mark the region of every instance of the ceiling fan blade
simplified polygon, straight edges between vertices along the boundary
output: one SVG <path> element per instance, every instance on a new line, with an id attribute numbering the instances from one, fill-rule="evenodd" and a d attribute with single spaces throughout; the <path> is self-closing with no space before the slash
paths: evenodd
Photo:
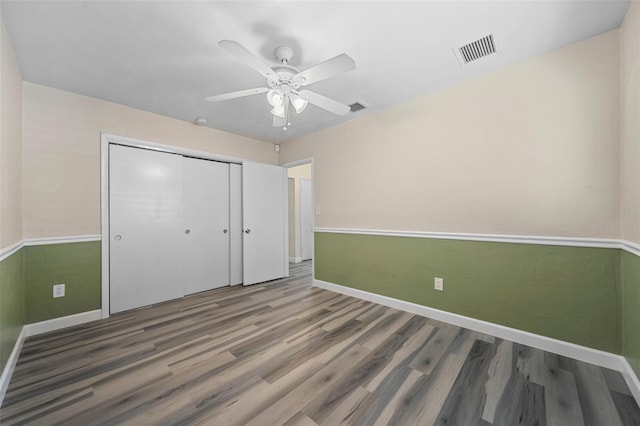
<path id="1" fill-rule="evenodd" d="M 349 113 L 351 109 L 350 107 L 341 103 L 312 91 L 307 90 L 303 90 L 299 93 L 304 96 L 308 99 L 308 102 L 321 108 L 338 115 L 345 115 Z"/>
<path id="2" fill-rule="evenodd" d="M 302 86 L 307 85 L 356 69 L 355 62 L 350 56 L 344 53 L 335 57 L 310 68 L 295 75 L 294 80 L 299 82 Z"/>
<path id="3" fill-rule="evenodd" d="M 265 93 L 270 89 L 265 87 L 260 87 L 262 88 L 247 89 L 228 93 L 217 95 L 207 97 L 206 100 L 210 102 L 217 102 L 231 99 L 253 95 L 258 94 Z"/>
<path id="4" fill-rule="evenodd" d="M 273 127 L 284 127 L 286 124 L 286 119 L 283 117 L 281 117 L 273 116 Z"/>
<path id="5" fill-rule="evenodd" d="M 222 47 L 242 60 L 249 66 L 266 78 L 269 79 L 277 79 L 277 76 L 269 66 L 237 42 L 228 40 L 222 40 L 217 44 Z"/>

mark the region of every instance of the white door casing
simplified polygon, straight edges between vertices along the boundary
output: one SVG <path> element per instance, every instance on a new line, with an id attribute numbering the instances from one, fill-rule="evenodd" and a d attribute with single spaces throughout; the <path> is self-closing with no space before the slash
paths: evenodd
<path id="1" fill-rule="evenodd" d="M 285 225 L 287 216 L 286 206 L 287 194 L 285 190 L 287 186 L 287 178 L 286 169 L 276 166 L 250 162 L 244 162 L 242 168 L 242 200 L 244 233 L 243 238 L 243 277 L 244 285 L 248 285 L 280 278 L 287 274 L 286 265 L 289 256 L 285 252 L 287 233 Z"/>
<path id="2" fill-rule="evenodd" d="M 109 179 L 110 209 L 109 213 L 110 227 L 109 243 L 110 247 L 110 312 L 114 313 L 183 296 L 182 281 L 182 224 L 183 220 L 182 179 L 182 156 L 135 148 L 110 145 Z"/>
<path id="3" fill-rule="evenodd" d="M 243 252 L 242 243 L 243 239 L 242 216 L 242 166 L 235 164 L 230 164 L 230 172 L 229 176 L 230 180 L 229 190 L 230 194 L 230 226 L 229 230 L 230 238 L 230 284 L 234 285 L 243 283 Z"/>
<path id="4" fill-rule="evenodd" d="M 312 258 L 313 250 L 313 207 L 312 182 L 311 180 L 300 178 L 300 228 L 301 250 L 301 256 L 302 260 L 308 260 Z"/>
<path id="5" fill-rule="evenodd" d="M 183 228 L 183 263 L 184 267 L 183 280 L 184 294 L 191 294 L 229 285 L 230 275 L 229 261 L 229 164 L 215 161 L 183 157 L 183 213 L 184 217 Z"/>

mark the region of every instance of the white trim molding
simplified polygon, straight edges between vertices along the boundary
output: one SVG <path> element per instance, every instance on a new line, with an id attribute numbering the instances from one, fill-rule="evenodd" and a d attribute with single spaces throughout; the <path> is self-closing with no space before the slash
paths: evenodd
<path id="1" fill-rule="evenodd" d="M 579 345 L 517 329 L 417 304 L 389 297 L 320 280 L 314 278 L 313 286 L 327 290 L 332 291 L 418 315 L 444 322 L 460 327 L 486 334 L 560 355 L 597 365 L 603 367 L 620 371 L 636 399 L 640 404 L 640 382 L 626 360 L 623 356 Z"/>
<path id="2" fill-rule="evenodd" d="M 302 262 L 302 258 L 300 257 L 289 257 L 289 262 L 294 263 L 298 263 Z"/>
<path id="3" fill-rule="evenodd" d="M 24 244 L 24 240 L 22 240 L 0 250 L 0 262 L 11 256 L 11 255 L 15 253 L 22 248 Z"/>
<path id="4" fill-rule="evenodd" d="M 36 335 L 61 329 L 101 319 L 101 310 L 97 310 L 89 311 L 35 323 L 24 325 L 14 345 L 14 347 L 0 377 L 0 406 L 1 406 L 17 362 L 21 349 L 26 338 Z"/>
<path id="5" fill-rule="evenodd" d="M 351 296 L 386 306 L 451 324 L 471 330 L 519 343 L 561 355 L 588 362 L 601 366 L 618 370 L 620 369 L 620 360 L 618 355 L 555 339 L 525 331 L 461 315 L 389 297 L 320 280 L 314 279 L 314 286 Z"/>
<path id="6" fill-rule="evenodd" d="M 102 235 L 96 234 L 94 235 L 81 235 L 75 236 L 55 237 L 37 238 L 33 238 L 25 239 L 24 246 L 33 246 L 46 245 L 57 244 L 74 243 L 83 242 L 100 241 Z"/>
<path id="7" fill-rule="evenodd" d="M 386 236 L 395 236 L 417 238 L 474 241 L 528 244 L 570 246 L 604 248 L 620 248 L 620 240 L 610 239 L 567 237 L 531 236 L 494 234 L 454 233 L 414 231 L 390 230 L 357 229 L 339 228 L 315 228 L 316 232 L 367 235 Z"/>
<path id="8" fill-rule="evenodd" d="M 172 145 L 168 145 L 121 136 L 104 133 L 101 133 L 101 145 L 107 145 L 107 154 L 108 152 L 108 144 L 115 144 L 152 150 L 177 154 L 218 161 L 230 163 L 242 164 L 246 160 L 230 156 L 216 154 L 208 152 L 195 150 Z"/>
<path id="9" fill-rule="evenodd" d="M 627 240 L 621 240 L 619 241 L 621 246 L 620 248 L 628 252 L 637 256 L 640 256 L 640 244 L 635 243 Z"/>
<path id="10" fill-rule="evenodd" d="M 626 358 L 621 356 L 622 360 L 622 365 L 621 372 L 633 395 L 636 401 L 640 404 L 640 380 Z"/>
<path id="11" fill-rule="evenodd" d="M 25 326 L 23 326 L 17 338 L 12 351 L 7 361 L 0 377 L 0 407 L 1 407 L 13 373 L 23 344 L 26 337 L 26 333 Z"/>
<path id="12" fill-rule="evenodd" d="M 102 319 L 101 310 L 97 309 L 95 310 L 89 311 L 48 320 L 29 324 L 24 326 L 26 337 L 30 337 L 36 335 L 69 327 L 97 320 Z"/>
<path id="13" fill-rule="evenodd" d="M 0 261 L 4 260 L 22 248 L 28 246 L 33 246 L 57 244 L 71 243 L 95 241 L 101 241 L 101 235 L 96 234 L 94 235 L 85 235 L 71 236 L 55 237 L 33 238 L 28 238 L 17 242 L 1 250 L 0 251 Z"/>
<path id="14" fill-rule="evenodd" d="M 414 238 L 491 242 L 525 244 L 582 247 L 622 249 L 640 257 L 640 244 L 625 240 L 600 238 L 562 237 L 491 234 L 456 233 L 392 230 L 356 229 L 346 228 L 315 228 L 314 232 L 327 233 L 386 236 L 394 236 Z"/>

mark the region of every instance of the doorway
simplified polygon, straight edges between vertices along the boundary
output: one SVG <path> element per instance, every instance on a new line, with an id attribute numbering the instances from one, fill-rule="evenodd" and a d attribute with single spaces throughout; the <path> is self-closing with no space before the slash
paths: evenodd
<path id="1" fill-rule="evenodd" d="M 313 226 L 314 222 L 313 207 L 313 169 L 312 160 L 304 160 L 287 166 L 286 164 L 288 179 L 288 203 L 289 219 L 288 223 L 289 233 L 289 262 L 296 263 L 313 259 Z"/>

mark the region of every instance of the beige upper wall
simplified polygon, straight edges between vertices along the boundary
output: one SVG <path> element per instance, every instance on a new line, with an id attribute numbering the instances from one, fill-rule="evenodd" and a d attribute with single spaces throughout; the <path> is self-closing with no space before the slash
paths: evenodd
<path id="1" fill-rule="evenodd" d="M 307 164 L 303 164 L 298 166 L 291 167 L 287 169 L 288 177 L 293 178 L 298 178 L 311 179 L 312 175 L 311 166 L 311 162 Z"/>
<path id="2" fill-rule="evenodd" d="M 620 237 L 620 220 L 615 213 L 619 207 L 619 63 L 618 34 L 616 30 L 534 58 L 460 84 L 281 145 L 280 164 L 314 157 L 316 227 L 326 227 L 584 237 Z"/>
<path id="3" fill-rule="evenodd" d="M 640 244 L 640 2 L 632 1 L 620 31 L 620 63 L 621 143 L 622 205 L 620 213 L 622 220 L 624 238 Z"/>
<path id="4" fill-rule="evenodd" d="M 278 157 L 272 144 L 224 132 L 96 99 L 25 82 L 24 89 L 24 238 L 84 235 L 100 233 L 100 133 L 102 132 L 277 165 Z"/>
<path id="5" fill-rule="evenodd" d="M 22 218 L 22 76 L 4 25 L 0 20 L 0 163 L 0 250 L 22 240 L 23 223 Z"/>

